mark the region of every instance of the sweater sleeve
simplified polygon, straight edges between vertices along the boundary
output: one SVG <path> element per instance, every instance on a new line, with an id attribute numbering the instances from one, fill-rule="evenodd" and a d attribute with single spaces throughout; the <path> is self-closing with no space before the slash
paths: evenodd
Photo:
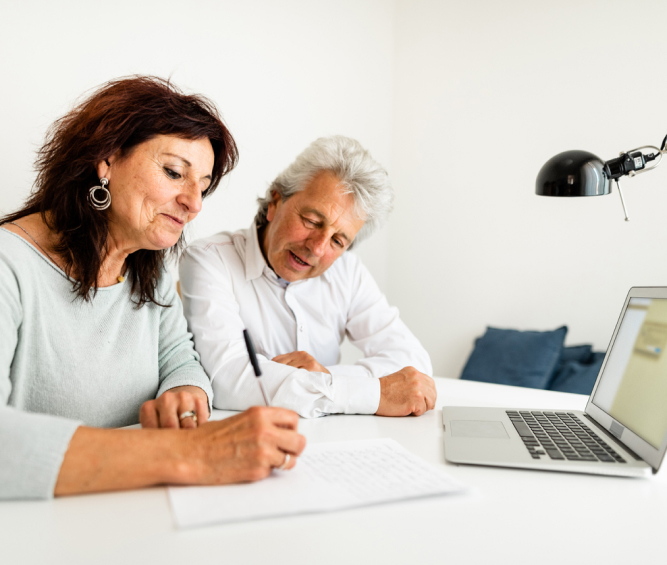
<path id="1" fill-rule="evenodd" d="M 194 347 L 192 335 L 187 328 L 187 323 L 183 314 L 183 307 L 175 286 L 169 274 L 163 273 L 160 284 L 160 294 L 162 302 L 170 307 L 161 307 L 159 341 L 159 359 L 160 385 L 156 396 L 160 396 L 164 392 L 175 387 L 189 385 L 201 388 L 207 394 L 210 410 L 212 405 L 213 394 L 210 381 L 201 365 L 199 356 Z"/>
<path id="2" fill-rule="evenodd" d="M 11 367 L 19 337 L 23 314 L 20 297 L 20 286 L 16 275 L 0 254 L 0 499 L 51 498 L 62 462 L 72 436 L 81 422 L 53 416 L 24 412 L 9 406 L 12 389 Z"/>

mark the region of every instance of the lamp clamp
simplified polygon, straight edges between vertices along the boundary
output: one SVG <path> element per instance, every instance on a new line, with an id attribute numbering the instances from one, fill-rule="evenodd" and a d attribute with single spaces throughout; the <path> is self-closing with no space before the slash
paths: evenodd
<path id="1" fill-rule="evenodd" d="M 653 169 L 658 166 L 662 159 L 663 155 L 666 151 L 654 146 L 642 146 L 627 152 L 621 152 L 619 156 L 604 163 L 604 171 L 607 177 L 611 180 L 615 180 L 625 175 L 632 177 L 636 175 Z M 644 151 L 646 150 L 654 150 L 653 154 Z"/>

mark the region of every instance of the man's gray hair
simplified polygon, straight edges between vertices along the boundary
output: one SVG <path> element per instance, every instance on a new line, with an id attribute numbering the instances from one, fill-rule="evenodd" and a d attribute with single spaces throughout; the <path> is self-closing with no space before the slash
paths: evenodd
<path id="1" fill-rule="evenodd" d="M 394 193 L 386 170 L 354 139 L 338 135 L 318 139 L 305 149 L 270 185 L 265 196 L 257 199 L 259 207 L 255 220 L 257 227 L 261 228 L 267 224 L 267 214 L 273 191 L 277 192 L 283 200 L 304 189 L 313 178 L 323 171 L 328 171 L 335 175 L 346 192 L 353 194 L 359 217 L 365 218 L 365 223 L 357 235 L 353 243 L 366 239 L 383 224 L 393 207 Z"/>

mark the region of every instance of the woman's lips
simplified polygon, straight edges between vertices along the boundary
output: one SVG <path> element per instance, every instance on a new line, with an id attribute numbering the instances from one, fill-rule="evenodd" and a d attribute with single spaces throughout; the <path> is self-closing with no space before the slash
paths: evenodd
<path id="1" fill-rule="evenodd" d="M 180 227 L 183 227 L 185 223 L 185 222 L 174 216 L 172 216 L 168 214 L 162 214 L 169 219 L 174 223 Z"/>
<path id="2" fill-rule="evenodd" d="M 307 263 L 295 254 L 289 250 L 288 256 L 289 256 L 290 263 L 295 269 L 300 270 L 305 270 L 311 267 L 311 265 Z"/>

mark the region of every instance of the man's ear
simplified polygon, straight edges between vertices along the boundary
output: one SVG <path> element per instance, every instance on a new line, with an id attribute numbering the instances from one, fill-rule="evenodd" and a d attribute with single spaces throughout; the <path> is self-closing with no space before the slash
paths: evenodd
<path id="1" fill-rule="evenodd" d="M 282 201 L 280 194 L 274 189 L 271 194 L 272 201 L 269 203 L 267 211 L 267 221 L 270 222 L 274 219 L 276 212 Z"/>
<path id="2" fill-rule="evenodd" d="M 96 168 L 97 174 L 99 178 L 106 178 L 111 182 L 111 171 L 113 163 L 117 160 L 118 156 L 118 151 L 109 157 L 101 161 L 96 164 Z"/>

